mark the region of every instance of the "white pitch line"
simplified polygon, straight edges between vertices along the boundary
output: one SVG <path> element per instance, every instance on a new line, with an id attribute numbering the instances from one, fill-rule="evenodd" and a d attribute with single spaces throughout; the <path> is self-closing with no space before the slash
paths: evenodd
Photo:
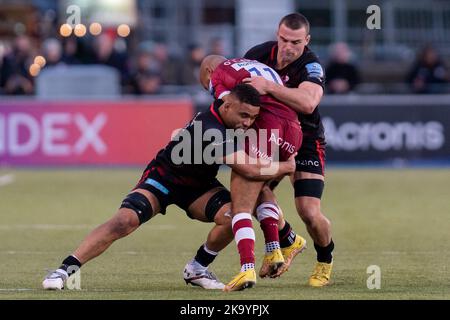
<path id="1" fill-rule="evenodd" d="M 12 224 L 12 225 L 9 224 L 5 225 L 0 225 L 0 230 L 91 230 L 98 226 L 96 225 L 91 225 L 75 224 L 73 225 L 67 224 Z M 157 230 L 171 230 L 176 229 L 176 225 L 149 225 L 144 227 L 147 228 Z"/>
<path id="2" fill-rule="evenodd" d="M 8 250 L 6 251 L 0 251 L 0 254 L 14 255 L 18 254 L 35 255 L 55 254 L 59 254 L 61 252 L 55 251 L 20 251 Z"/>
<path id="3" fill-rule="evenodd" d="M 61 254 L 61 251 L 28 251 L 26 250 L 22 251 L 10 250 L 6 250 L 4 251 L 0 251 L 0 255 L 42 255 L 57 254 Z M 113 252 L 111 251 L 112 254 L 129 255 L 146 255 L 152 252 L 149 251 L 139 251 L 141 252 L 135 251 L 121 251 Z M 183 254 L 192 254 L 192 252 L 186 252 Z"/>
<path id="4" fill-rule="evenodd" d="M 44 292 L 46 290 L 42 289 L 24 288 L 0 288 L 0 293 L 7 292 L 15 292 L 34 291 L 40 291 Z M 103 291 L 107 292 L 109 291 L 113 292 L 113 290 L 104 289 L 95 289 L 92 291 Z M 89 290 L 83 290 L 86 291 L 91 291 Z M 68 291 L 72 291 L 70 290 L 65 290 Z M 52 291 L 54 292 L 56 292 L 57 291 Z M 52 292 L 51 291 L 47 291 L 50 292 Z"/>
<path id="5" fill-rule="evenodd" d="M 5 174 L 7 175 L 0 176 L 0 187 L 2 187 L 11 184 L 15 181 L 15 175 L 13 174 Z"/>
<path id="6" fill-rule="evenodd" d="M 67 225 L 45 224 L 32 224 L 28 225 L 22 224 L 18 224 L 16 225 L 0 225 L 0 230 L 30 230 L 28 229 L 37 230 L 79 230 L 92 229 L 96 226 L 92 225 Z"/>
<path id="7" fill-rule="evenodd" d="M 17 292 L 26 291 L 35 291 L 38 289 L 24 288 L 0 288 L 0 292 L 14 292 L 19 291 Z"/>

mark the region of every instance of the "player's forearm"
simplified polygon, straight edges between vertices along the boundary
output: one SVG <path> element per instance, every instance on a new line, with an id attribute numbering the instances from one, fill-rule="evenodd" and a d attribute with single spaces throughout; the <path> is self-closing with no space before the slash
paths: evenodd
<path id="1" fill-rule="evenodd" d="M 301 88 L 289 88 L 279 85 L 275 83 L 271 83 L 268 87 L 267 92 L 299 113 L 310 114 L 313 112 L 318 104 L 317 99 L 312 93 L 305 90 Z"/>
<path id="2" fill-rule="evenodd" d="M 293 172 L 292 164 L 288 162 L 274 162 L 270 164 L 258 162 L 257 164 L 247 164 L 235 165 L 231 166 L 233 170 L 242 176 L 250 180 L 261 181 L 266 181 L 274 179 L 289 174 Z"/>
<path id="3" fill-rule="evenodd" d="M 249 180 L 261 181 L 265 181 L 266 179 L 265 180 L 261 174 L 261 166 L 257 164 L 242 164 L 238 165 L 230 165 L 230 166 L 235 172 Z"/>

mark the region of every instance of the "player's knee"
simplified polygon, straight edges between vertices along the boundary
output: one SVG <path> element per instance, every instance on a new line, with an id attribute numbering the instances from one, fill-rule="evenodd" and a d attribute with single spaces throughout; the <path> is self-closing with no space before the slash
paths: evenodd
<path id="1" fill-rule="evenodd" d="M 320 207 L 315 205 L 302 205 L 298 206 L 298 212 L 301 218 L 307 226 L 312 226 L 318 223 L 318 220 L 320 220 L 322 215 L 321 210 L 320 212 Z"/>
<path id="2" fill-rule="evenodd" d="M 264 202 L 258 206 L 256 210 L 257 218 L 258 221 L 260 222 L 265 219 L 267 218 L 271 218 L 277 221 L 280 219 L 279 212 L 280 211 L 278 207 L 275 203 L 271 202 Z"/>
<path id="3" fill-rule="evenodd" d="M 127 208 L 133 210 L 137 215 L 139 220 L 139 224 L 142 224 L 149 220 L 153 215 L 153 209 L 151 204 L 148 198 L 144 195 L 138 192 L 133 192 L 129 194 L 123 201 L 120 208 Z"/>
<path id="4" fill-rule="evenodd" d="M 116 235 L 118 238 L 123 237 L 127 235 L 133 231 L 139 226 L 139 222 L 137 218 L 135 216 L 128 214 L 119 211 L 119 215 L 118 213 L 112 220 L 110 226 L 112 233 Z"/>
<path id="5" fill-rule="evenodd" d="M 209 222 L 213 222 L 213 220 L 216 224 L 231 223 L 231 219 L 225 219 L 225 213 L 217 217 L 216 216 L 221 209 L 227 204 L 231 203 L 231 197 L 229 191 L 225 189 L 222 189 L 217 192 L 211 196 L 206 205 L 205 210 L 205 215 Z M 226 221 L 230 220 L 229 222 Z"/>
<path id="6" fill-rule="evenodd" d="M 215 217 L 214 222 L 218 225 L 222 226 L 229 227 L 231 228 L 232 224 L 231 210 L 224 210 L 226 211 L 222 214 L 223 213 L 218 213 Z"/>

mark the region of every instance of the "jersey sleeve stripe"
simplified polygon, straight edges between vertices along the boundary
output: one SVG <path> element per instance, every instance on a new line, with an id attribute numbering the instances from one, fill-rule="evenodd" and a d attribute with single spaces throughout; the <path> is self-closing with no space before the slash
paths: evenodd
<path id="1" fill-rule="evenodd" d="M 218 99 L 221 99 L 226 95 L 230 93 L 230 91 L 225 91 L 221 93 L 218 97 Z"/>

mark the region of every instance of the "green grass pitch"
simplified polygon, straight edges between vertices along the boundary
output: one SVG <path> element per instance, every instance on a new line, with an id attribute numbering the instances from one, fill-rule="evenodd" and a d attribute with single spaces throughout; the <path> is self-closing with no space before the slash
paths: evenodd
<path id="1" fill-rule="evenodd" d="M 90 230 L 114 214 L 122 199 L 142 174 L 140 169 L 77 170 L 12 170 L 4 168 L 0 172 L 0 280 L 0 299 L 251 299 L 262 300 L 285 299 L 289 300 L 310 299 L 450 299 L 450 170 L 436 170 L 328 169 L 322 210 L 332 220 L 333 236 L 336 245 L 332 284 L 324 288 L 309 288 L 306 282 L 315 262 L 315 253 L 312 242 L 294 208 L 292 187 L 285 180 L 277 190 L 277 195 L 286 217 L 296 231 L 307 238 L 309 248 L 295 259 L 290 270 L 279 279 L 258 280 L 256 287 L 241 292 L 225 293 L 186 286 L 182 278 L 183 267 L 204 240 L 211 225 L 191 220 L 180 210 L 171 206 L 166 216 L 159 215 L 126 238 L 115 243 L 104 254 L 85 265 L 81 271 L 81 291 L 67 290 L 59 292 L 48 292 L 41 289 L 41 283 L 47 269 L 54 268 L 70 253 Z M 211 267 L 222 281 L 229 281 L 239 269 L 239 259 L 234 241 L 219 256 Z M 366 283 L 369 275 L 366 268 L 375 264 L 381 268 L 381 289 L 368 290 Z M 262 234 L 257 227 L 256 236 L 257 270 L 264 254 Z M 220 178 L 227 186 L 228 172 L 222 172 Z"/>

